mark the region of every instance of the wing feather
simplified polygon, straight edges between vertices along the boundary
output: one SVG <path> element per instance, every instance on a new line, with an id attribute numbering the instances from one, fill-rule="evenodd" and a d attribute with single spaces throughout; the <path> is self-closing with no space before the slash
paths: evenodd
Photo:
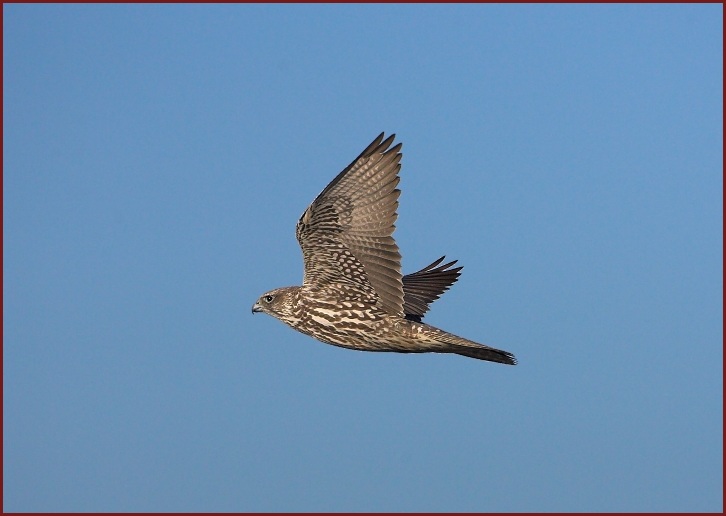
<path id="1" fill-rule="evenodd" d="M 385 138 L 382 132 L 355 160 L 332 180 L 307 209 L 298 222 L 296 232 L 304 257 L 304 285 L 321 287 L 331 284 L 342 284 L 358 289 L 360 295 L 372 297 L 381 308 L 392 314 L 403 316 L 404 299 L 399 249 L 393 237 L 400 192 L 398 188 L 401 154 L 401 143 L 391 147 L 395 134 Z"/>
<path id="2" fill-rule="evenodd" d="M 404 311 L 408 319 L 420 322 L 432 302 L 438 299 L 458 278 L 463 267 L 450 268 L 457 260 L 438 266 L 446 257 L 442 257 L 417 272 L 406 275 L 402 279 L 404 294 Z"/>

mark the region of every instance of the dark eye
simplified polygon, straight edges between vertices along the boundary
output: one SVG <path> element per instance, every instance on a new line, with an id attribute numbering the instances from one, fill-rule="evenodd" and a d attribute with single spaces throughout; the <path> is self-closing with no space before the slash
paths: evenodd
<path id="1" fill-rule="evenodd" d="M 265 297 L 264 295 L 264 301 L 268 303 L 272 302 L 273 298 L 274 297 L 270 295 L 266 295 Z"/>

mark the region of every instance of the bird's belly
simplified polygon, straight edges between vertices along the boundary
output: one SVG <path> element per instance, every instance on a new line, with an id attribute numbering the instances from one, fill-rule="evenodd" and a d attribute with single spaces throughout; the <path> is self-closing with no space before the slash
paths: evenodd
<path id="1" fill-rule="evenodd" d="M 413 351 L 412 345 L 413 339 L 411 324 L 406 320 L 372 312 L 350 311 L 343 310 L 334 312 L 311 312 L 296 329 L 326 343 L 345 348 L 372 351 Z"/>

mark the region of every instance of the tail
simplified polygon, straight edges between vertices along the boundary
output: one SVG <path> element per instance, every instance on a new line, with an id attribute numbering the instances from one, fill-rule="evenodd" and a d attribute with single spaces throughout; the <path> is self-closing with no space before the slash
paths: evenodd
<path id="1" fill-rule="evenodd" d="M 428 338 L 432 338 L 438 343 L 446 345 L 439 349 L 434 349 L 431 351 L 442 353 L 453 353 L 468 357 L 510 365 L 516 365 L 517 362 L 515 356 L 511 353 L 471 341 L 444 331 L 429 325 L 422 324 L 425 328 L 424 332 Z"/>

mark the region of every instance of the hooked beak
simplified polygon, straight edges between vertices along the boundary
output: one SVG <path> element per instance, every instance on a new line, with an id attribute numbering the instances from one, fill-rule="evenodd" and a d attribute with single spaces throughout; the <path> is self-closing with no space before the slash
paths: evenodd
<path id="1" fill-rule="evenodd" d="M 252 308 L 252 312 L 253 314 L 262 311 L 262 307 L 257 303 L 255 303 Z"/>

